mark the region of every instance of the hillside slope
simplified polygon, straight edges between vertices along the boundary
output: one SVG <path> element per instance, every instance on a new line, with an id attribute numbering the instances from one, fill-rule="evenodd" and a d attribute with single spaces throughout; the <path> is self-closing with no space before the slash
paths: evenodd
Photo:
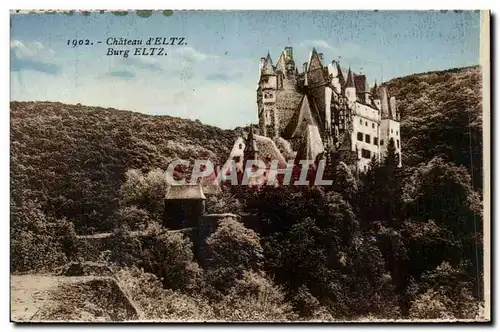
<path id="1" fill-rule="evenodd" d="M 170 161 L 177 158 L 192 160 L 199 158 L 208 159 L 218 163 L 225 161 L 234 142 L 235 135 L 233 131 L 204 125 L 199 122 L 167 116 L 153 116 L 115 109 L 47 102 L 11 102 L 11 203 L 18 206 L 27 200 L 38 200 L 45 214 L 59 218 L 65 217 L 74 223 L 78 231 L 83 231 L 87 227 L 93 227 L 97 230 L 107 230 L 111 227 L 109 219 L 117 208 L 120 187 L 124 180 L 124 173 L 131 168 L 146 170 L 157 168 L 165 169 Z"/>
<path id="2" fill-rule="evenodd" d="M 16 207 L 27 201 L 36 200 L 42 204 L 42 209 L 45 214 L 59 218 L 65 217 L 74 223 L 78 232 L 85 232 L 90 226 L 97 231 L 109 231 L 112 226 L 112 216 L 117 207 L 120 187 L 124 180 L 124 172 L 131 168 L 150 170 L 154 168 L 166 168 L 169 162 L 176 158 L 190 159 L 203 158 L 222 163 L 227 157 L 238 130 L 224 130 L 194 121 L 166 116 L 152 116 L 128 111 L 51 102 L 11 102 L 11 203 Z M 476 190 L 482 187 L 482 131 L 481 76 L 479 67 L 469 67 L 429 73 L 417 74 L 391 80 L 386 83 L 391 95 L 396 96 L 401 113 L 402 125 L 401 129 L 404 165 L 408 168 L 427 162 L 435 156 L 440 155 L 445 159 L 466 167 L 471 172 Z"/>
<path id="3" fill-rule="evenodd" d="M 482 96 L 481 71 L 479 67 L 475 66 L 412 75 L 394 79 L 386 83 L 390 94 L 396 97 L 401 115 L 401 129 L 404 165 L 414 166 L 431 159 L 435 156 L 440 155 L 447 160 L 466 167 L 472 175 L 474 187 L 480 189 L 482 184 Z"/>

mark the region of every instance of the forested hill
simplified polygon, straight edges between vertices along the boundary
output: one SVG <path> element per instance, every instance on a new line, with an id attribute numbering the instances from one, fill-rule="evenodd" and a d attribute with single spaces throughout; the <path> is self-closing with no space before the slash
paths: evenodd
<path id="1" fill-rule="evenodd" d="M 166 168 L 168 162 L 176 158 L 191 159 L 201 158 L 224 162 L 236 136 L 236 130 L 224 130 L 189 120 L 166 116 L 154 116 L 114 109 L 65 104 L 52 102 L 11 102 L 11 203 L 17 207 L 30 201 L 40 202 L 43 213 L 58 218 L 65 217 L 74 223 L 78 231 L 85 231 L 83 227 L 93 227 L 97 230 L 109 230 L 112 224 L 112 215 L 116 210 L 119 199 L 119 189 L 124 181 L 124 173 L 131 168 L 147 171 L 156 168 Z M 430 73 L 418 74 L 392 80 L 387 83 L 390 94 L 396 96 L 402 119 L 402 130 L 403 163 L 406 168 L 416 167 L 438 155 L 456 164 L 465 166 L 472 174 L 475 188 L 480 189 L 482 181 L 482 132 L 480 71 L 477 66 Z"/>
<path id="2" fill-rule="evenodd" d="M 482 185 L 482 93 L 481 70 L 478 66 L 474 66 L 412 75 L 394 79 L 386 83 L 390 94 L 396 97 L 401 115 L 401 129 L 403 153 L 403 163 L 408 166 L 414 166 L 428 161 L 438 155 L 456 164 L 465 166 L 472 175 L 475 188 L 480 189 Z"/>
<path id="3" fill-rule="evenodd" d="M 131 168 L 146 170 L 157 168 L 166 169 L 169 161 L 178 158 L 192 160 L 199 158 L 220 162 L 225 161 L 234 142 L 235 132 L 231 130 L 224 130 L 195 121 L 167 116 L 154 116 L 116 109 L 64 104 L 55 102 L 11 102 L 11 202 L 16 206 L 37 200 L 46 214 L 59 218 L 64 217 L 73 222 L 79 231 L 84 227 L 93 227 L 97 230 L 109 229 L 111 216 L 117 208 L 120 187 L 124 181 L 124 173 Z"/>

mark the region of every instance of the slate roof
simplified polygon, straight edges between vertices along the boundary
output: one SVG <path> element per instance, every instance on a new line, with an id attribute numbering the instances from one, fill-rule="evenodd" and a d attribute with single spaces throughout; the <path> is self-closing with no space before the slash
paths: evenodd
<path id="1" fill-rule="evenodd" d="M 186 184 L 182 185 L 172 185 L 168 187 L 165 197 L 166 200 L 175 200 L 196 199 L 205 200 L 206 198 L 204 194 L 203 190 L 200 184 Z"/>
<path id="2" fill-rule="evenodd" d="M 286 160 L 281 153 L 275 143 L 271 138 L 254 134 L 254 139 L 258 148 L 258 156 L 262 158 L 269 158 L 272 160 L 278 160 L 279 164 L 286 164 Z"/>
<path id="3" fill-rule="evenodd" d="M 309 160 L 316 161 L 317 156 L 325 151 L 324 147 L 318 127 L 314 125 L 308 125 L 305 129 L 303 138 L 301 144 L 297 153 L 296 160 Z"/>
<path id="4" fill-rule="evenodd" d="M 265 58 L 263 66 L 261 70 L 262 70 L 262 74 L 267 75 L 275 75 L 275 72 L 270 54 L 268 53 L 266 58 Z"/>
<path id="5" fill-rule="evenodd" d="M 349 67 L 347 78 L 346 87 L 355 87 L 354 83 L 353 74 L 351 71 L 351 70 Z"/>
<path id="6" fill-rule="evenodd" d="M 356 90 L 358 93 L 362 92 L 366 92 L 369 90 L 367 89 L 366 76 L 364 75 L 355 75 L 354 78 L 354 82 Z"/>
<path id="7" fill-rule="evenodd" d="M 287 139 L 298 137 L 301 137 L 307 125 L 313 125 L 317 126 L 317 122 L 313 112 L 312 107 L 307 94 L 304 94 L 298 108 L 290 120 L 287 126 L 283 132 L 283 137 Z"/>

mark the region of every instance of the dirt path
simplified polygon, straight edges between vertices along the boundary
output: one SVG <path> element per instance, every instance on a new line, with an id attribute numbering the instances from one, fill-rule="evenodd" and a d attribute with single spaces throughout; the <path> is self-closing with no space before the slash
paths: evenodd
<path id="1" fill-rule="evenodd" d="M 50 297 L 53 292 L 63 285 L 88 281 L 89 280 L 103 278 L 94 276 L 79 276 L 75 277 L 57 276 L 29 275 L 13 275 L 11 278 L 11 320 L 15 322 L 26 322 L 31 320 L 42 307 L 51 305 Z"/>

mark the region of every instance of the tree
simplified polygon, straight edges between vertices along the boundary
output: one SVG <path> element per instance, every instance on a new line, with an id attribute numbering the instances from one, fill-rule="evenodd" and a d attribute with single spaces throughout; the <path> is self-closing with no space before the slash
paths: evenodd
<path id="1" fill-rule="evenodd" d="M 159 169 L 155 169 L 147 173 L 146 177 L 140 170 L 134 169 L 129 169 L 125 175 L 125 181 L 120 190 L 122 197 L 122 205 L 134 205 L 141 209 L 147 210 L 153 220 L 161 220 L 163 213 L 163 201 L 167 187 L 166 173 Z"/>
<path id="2" fill-rule="evenodd" d="M 386 154 L 384 159 L 380 164 L 374 160 L 371 161 L 369 170 L 363 178 L 363 188 L 360 200 L 363 218 L 367 222 L 366 227 L 369 227 L 370 223 L 376 221 L 382 221 L 385 225 L 396 226 L 403 216 L 402 187 L 402 173 L 400 168 L 398 168 L 399 160 L 399 155 L 396 150 L 392 137 L 388 143 Z"/>
<path id="3" fill-rule="evenodd" d="M 167 288 L 189 292 L 199 290 L 201 285 L 202 271 L 198 264 L 194 261 L 193 244 L 185 235 L 180 232 L 164 232 L 153 237 L 154 244 L 148 247 L 149 252 L 153 254 L 153 259 L 149 264 L 153 264 L 152 269 L 155 273 L 162 281 L 163 285 Z"/>
<path id="4" fill-rule="evenodd" d="M 127 229 L 134 231 L 139 230 L 145 230 L 148 226 L 152 224 L 152 220 L 147 210 L 141 209 L 134 205 L 130 206 L 126 206 L 119 209 L 117 213 L 117 225 L 118 227 L 123 224 L 125 224 Z"/>
<path id="5" fill-rule="evenodd" d="M 206 249 L 208 253 L 207 276 L 208 282 L 216 290 L 223 293 L 238 279 L 242 277 L 244 271 L 257 271 L 261 268 L 263 257 L 263 250 L 261 246 L 259 236 L 253 231 L 244 227 L 241 223 L 227 217 L 219 222 L 217 230 L 206 239 Z"/>

